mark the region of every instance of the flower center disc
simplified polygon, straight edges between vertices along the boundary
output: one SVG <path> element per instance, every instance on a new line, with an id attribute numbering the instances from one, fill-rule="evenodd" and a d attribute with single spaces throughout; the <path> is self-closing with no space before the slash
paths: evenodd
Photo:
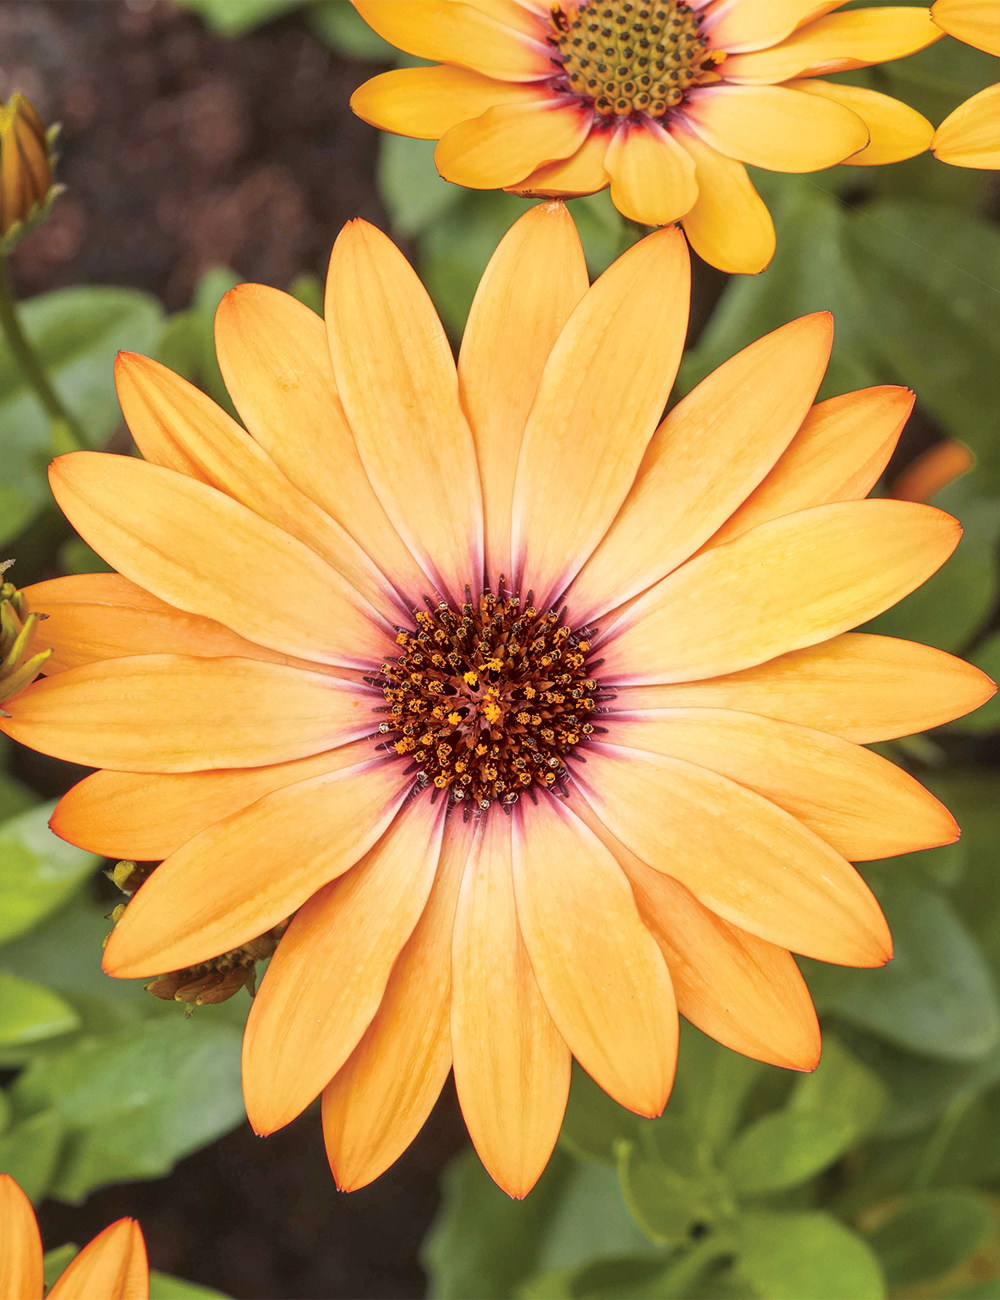
<path id="1" fill-rule="evenodd" d="M 605 0 L 601 3 L 581 3 L 573 14 L 557 4 L 552 8 L 553 41 L 558 47 L 571 90 L 583 96 L 602 116 L 624 116 L 637 112 L 658 118 L 682 101 L 686 90 L 713 67 L 697 13 L 680 0 L 643 3 L 639 0 Z"/>
<path id="2" fill-rule="evenodd" d="M 444 601 L 415 613 L 415 629 L 398 631 L 399 656 L 382 664 L 380 677 L 368 679 L 382 688 L 390 717 L 379 726 L 384 748 L 413 758 L 420 784 L 447 790 L 452 799 L 488 808 L 495 799 L 511 805 L 522 791 L 536 784 L 546 789 L 561 783 L 567 752 L 597 729 L 587 720 L 596 708 L 597 681 L 587 673 L 592 631 L 566 627 L 559 612 L 540 613 L 530 605 L 522 610 L 520 596 L 505 592 L 501 577 L 498 595 L 486 591 L 475 605 L 468 597 L 458 610 Z"/>

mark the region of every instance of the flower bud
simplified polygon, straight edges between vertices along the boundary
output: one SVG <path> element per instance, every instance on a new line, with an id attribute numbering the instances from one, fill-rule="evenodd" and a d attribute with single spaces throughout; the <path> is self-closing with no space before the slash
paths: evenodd
<path id="1" fill-rule="evenodd" d="M 53 201 L 62 188 L 52 184 L 52 173 L 56 158 L 53 148 L 58 127 L 45 128 L 34 107 L 21 94 L 14 94 L 7 103 L 0 103 L 0 254 L 9 253 L 16 243 L 47 217 Z"/>
<path id="2" fill-rule="evenodd" d="M 51 653 L 51 648 L 32 654 L 31 643 L 36 623 L 48 615 L 28 612 L 23 594 L 11 583 L 3 580 L 3 575 L 13 561 L 0 562 L 0 702 L 10 699 L 34 680 Z M 0 707 L 0 715 L 7 716 L 4 712 Z"/>

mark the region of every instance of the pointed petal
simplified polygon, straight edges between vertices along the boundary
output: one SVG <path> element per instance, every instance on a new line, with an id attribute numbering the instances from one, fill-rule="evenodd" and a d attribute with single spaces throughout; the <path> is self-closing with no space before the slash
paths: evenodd
<path id="1" fill-rule="evenodd" d="M 451 1026 L 456 1087 L 463 1114 L 476 1150 L 490 1175 L 510 1195 L 521 1199 L 534 1186 L 553 1150 L 568 1099 L 571 1061 L 569 1049 L 554 1024 L 538 987 L 518 925 L 511 862 L 511 819 L 494 813 L 485 819 L 467 864 L 455 919 Z"/>
<path id="2" fill-rule="evenodd" d="M 955 109 L 937 129 L 932 144 L 932 150 L 937 158 L 952 165 L 980 169 L 1000 169 L 1000 83 L 978 93 Z"/>
<path id="3" fill-rule="evenodd" d="M 753 792 L 716 773 L 678 759 L 610 746 L 590 745 L 585 768 L 573 773 L 600 819 L 641 860 L 684 884 L 701 902 L 724 919 L 776 945 L 825 961 L 854 966 L 880 966 L 891 958 L 891 939 L 879 906 L 858 873 L 840 855 L 794 817 Z"/>
<path id="4" fill-rule="evenodd" d="M 441 176 L 454 183 L 475 189 L 489 189 L 515 185 L 543 165 L 569 157 L 579 149 L 590 131 L 592 115 L 577 103 L 564 101 L 540 90 L 535 99 L 528 102 L 497 104 L 476 117 L 456 124 L 442 136 L 435 151 L 435 163 Z"/>
<path id="5" fill-rule="evenodd" d="M 915 403 L 914 395 L 907 389 L 886 385 L 844 394 L 813 406 L 790 444 L 768 475 L 712 537 L 709 546 L 729 542 L 765 521 L 820 505 L 863 498 L 878 480 L 886 466 Z"/>
<path id="6" fill-rule="evenodd" d="M 383 698 L 380 692 L 324 674 L 241 658 L 202 659 L 178 655 L 147 655 L 95 663 L 45 678 L 5 703 L 11 720 L 5 722 L 6 733 L 45 753 L 88 766 L 135 772 L 188 772 L 206 769 L 260 766 L 302 758 L 372 734 L 378 728 L 373 708 Z"/>
<path id="7" fill-rule="evenodd" d="M 739 161 L 778 172 L 801 173 L 825 169 L 861 151 L 869 142 L 868 130 L 860 116 L 842 104 L 781 85 L 742 86 L 726 84 L 694 91 L 684 106 L 685 121 L 714 149 Z"/>
<path id="8" fill-rule="evenodd" d="M 175 472 L 128 457 L 76 451 L 53 460 L 49 473 L 53 492 L 67 517 L 97 552 L 126 577 L 182 610 L 214 618 L 248 639 L 301 658 L 370 668 L 385 652 L 387 641 L 372 609 L 337 572 L 294 538 L 218 491 Z"/>
<path id="9" fill-rule="evenodd" d="M 936 0 L 931 9 L 932 18 L 939 27 L 961 41 L 995 55 L 1000 55 L 1000 17 L 992 0 Z"/>
<path id="10" fill-rule="evenodd" d="M 611 178 L 611 197 L 616 208 L 627 218 L 647 225 L 662 226 L 673 222 L 691 210 L 699 197 L 695 173 L 695 161 L 679 140 L 653 120 L 643 118 L 635 124 L 623 119 L 615 129 L 607 149 L 603 166 Z"/>
<path id="11" fill-rule="evenodd" d="M 134 1219 L 124 1218 L 112 1224 L 89 1243 L 70 1263 L 48 1293 L 48 1300 L 94 1300 L 98 1296 L 104 1300 L 146 1300 L 149 1294 L 149 1270 L 144 1239 L 139 1225 Z"/>
<path id="12" fill-rule="evenodd" d="M 945 807 L 906 772 L 868 749 L 814 729 L 745 712 L 707 708 L 667 708 L 608 715 L 608 742 L 684 760 L 719 773 L 757 793 L 791 814 L 850 861 L 869 861 L 952 842 L 959 837 L 958 825 Z"/>
<path id="13" fill-rule="evenodd" d="M 522 591 L 534 589 L 536 606 L 543 608 L 565 588 L 600 539 L 625 499 L 673 383 L 686 333 L 690 267 L 683 236 L 674 228 L 648 236 L 621 256 L 592 286 L 566 324 L 547 361 L 524 433 L 515 484 L 512 532 L 514 567 Z"/>
<path id="14" fill-rule="evenodd" d="M 993 695 L 996 688 L 986 675 L 962 660 L 931 647 L 883 636 L 849 633 L 738 672 L 690 683 L 619 688 L 615 708 L 623 710 L 668 707 L 728 708 L 747 711 L 825 731 L 863 745 L 923 731 L 974 710 Z"/>
<path id="15" fill-rule="evenodd" d="M 646 589 L 688 559 L 762 480 L 791 441 L 808 411 L 823 377 L 832 346 L 833 324 L 829 313 L 817 313 L 792 322 L 750 345 L 710 374 L 671 410 L 651 439 L 623 507 L 570 589 L 576 621 L 583 624 Z"/>
<path id="16" fill-rule="evenodd" d="M 30 1200 L 10 1175 L 0 1173 L 0 1300 L 42 1300 L 44 1289 L 43 1251 L 36 1218 Z"/>
<path id="17" fill-rule="evenodd" d="M 288 1124 L 319 1094 L 351 1054 L 377 1011 L 394 963 L 420 917 L 435 877 L 447 801 L 434 805 L 426 795 L 403 806 L 378 843 L 347 874 L 320 889 L 301 907 L 279 944 L 252 1005 L 243 1040 L 243 1088 L 248 1117 L 256 1132 L 266 1135 Z"/>
<path id="18" fill-rule="evenodd" d="M 447 1078 L 452 1062 L 450 1023 L 452 938 L 458 893 L 476 826 L 453 816 L 446 821 L 437 874 L 425 910 L 394 965 L 379 1009 L 355 1050 L 324 1091 L 322 1115 L 326 1151 L 338 1188 L 353 1191 L 373 1181 L 404 1152 L 424 1124 Z"/>
<path id="19" fill-rule="evenodd" d="M 483 532 L 481 494 L 472 436 L 459 402 L 456 369 L 448 341 L 428 295 L 410 265 L 391 241 L 369 224 L 356 219 L 342 229 L 332 252 L 326 292 L 327 328 L 337 383 L 365 468 L 391 520 L 426 572 L 453 598 L 483 571 Z"/>
<path id="20" fill-rule="evenodd" d="M 543 797 L 537 808 L 520 807 L 514 818 L 513 870 L 518 919 L 534 972 L 551 1016 L 574 1056 L 601 1087 L 622 1105 L 649 1117 L 661 1113 L 671 1090 L 676 1063 L 677 1029 L 675 1002 L 666 966 L 652 936 L 643 924 L 627 882 L 615 859 L 578 817 L 551 797 Z"/>
<path id="21" fill-rule="evenodd" d="M 463 337 L 458 365 L 461 401 L 472 428 L 483 491 L 486 543 L 486 571 L 492 581 L 500 573 L 511 574 L 510 524 L 515 475 L 522 433 L 547 358 L 569 316 L 590 287 L 586 264 L 575 225 L 562 203 L 545 203 L 532 208 L 516 222 L 498 246 L 480 282 Z"/>
<path id="22" fill-rule="evenodd" d="M 795 89 L 839 102 L 853 111 L 865 122 L 870 134 L 869 144 L 858 153 L 844 160 L 847 165 L 877 166 L 907 159 L 923 152 L 930 147 L 935 128 L 927 119 L 904 103 L 891 97 L 869 89 L 820 80 L 796 80 Z"/>
<path id="23" fill-rule="evenodd" d="M 609 136 L 604 132 L 592 130 L 578 150 L 567 158 L 543 165 L 509 188 L 520 194 L 531 197 L 570 197 L 594 193 L 603 189 L 611 182 L 604 166 Z"/>
<path id="24" fill-rule="evenodd" d="M 157 868 L 131 900 L 105 948 L 104 968 L 119 979 L 179 970 L 225 952 L 260 935 L 289 916 L 317 890 L 352 867 L 380 837 L 395 815 L 411 783 L 401 764 L 379 758 L 354 767 L 314 777 L 266 794 L 244 809 L 206 828 Z"/>
<path id="25" fill-rule="evenodd" d="M 224 493 L 303 543 L 339 572 L 384 618 L 397 618 L 402 605 L 378 569 L 347 531 L 290 482 L 265 451 L 224 411 L 198 389 L 157 362 L 130 352 L 117 355 L 115 368 L 117 391 L 131 434 L 145 460 L 189 476 Z"/>
<path id="26" fill-rule="evenodd" d="M 932 507 L 883 499 L 823 505 L 764 523 L 723 546 L 714 547 L 685 564 L 639 598 L 602 638 L 603 679 L 624 684 L 691 680 L 731 672 L 829 638 L 875 616 L 917 587 L 942 565 L 957 545 L 961 530 L 956 520 Z"/>
<path id="27" fill-rule="evenodd" d="M 458 123 L 477 117 L 494 105 L 530 102 L 539 98 L 539 88 L 533 84 L 497 80 L 466 68 L 439 65 L 430 67 L 400 68 L 383 73 L 364 83 L 351 95 L 350 106 L 361 119 L 380 129 L 415 138 L 438 139 Z"/>
<path id="28" fill-rule="evenodd" d="M 765 269 L 772 259 L 776 244 L 774 225 L 767 207 L 757 193 L 743 165 L 714 150 L 695 133 L 678 126 L 675 130 L 677 140 L 695 161 L 698 198 L 694 205 L 682 218 L 681 224 L 694 250 L 709 264 L 729 273 L 756 274 Z"/>
<path id="29" fill-rule="evenodd" d="M 770 47 L 789 36 L 794 30 L 844 4 L 847 0 L 736 0 L 723 7 L 719 16 L 711 15 L 702 21 L 702 27 L 710 36 L 710 47 L 734 53 Z"/>

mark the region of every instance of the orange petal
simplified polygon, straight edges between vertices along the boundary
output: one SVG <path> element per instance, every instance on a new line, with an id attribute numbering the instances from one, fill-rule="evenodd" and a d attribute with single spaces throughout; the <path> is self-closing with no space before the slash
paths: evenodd
<path id="1" fill-rule="evenodd" d="M 249 806 L 204 829 L 157 868 L 131 900 L 105 948 L 104 968 L 118 978 L 131 978 L 181 969 L 224 953 L 266 932 L 300 907 L 314 892 L 353 866 L 373 846 L 394 817 L 412 781 L 403 774 L 403 764 L 379 758 L 354 767 L 314 777 L 268 793 Z"/>
<path id="2" fill-rule="evenodd" d="M 752 790 L 784 809 L 851 861 L 873 860 L 953 842 L 959 835 L 958 825 L 945 807 L 906 772 L 867 749 L 818 730 L 745 712 L 696 707 L 655 709 L 607 715 L 609 743 L 678 758 L 719 773 Z"/>
<path id="3" fill-rule="evenodd" d="M 531 38 L 513 15 L 506 22 L 496 16 L 502 9 L 487 12 L 484 6 L 462 3 L 458 0 L 353 0 L 355 8 L 370 26 L 387 41 L 408 53 L 433 62 L 457 64 L 503 81 L 531 81 L 551 76 L 553 69 L 546 40 L 546 24 L 538 22 L 538 38 Z"/>
<path id="4" fill-rule="evenodd" d="M 857 153 L 869 143 L 868 130 L 861 118 L 843 104 L 783 86 L 742 86 L 727 84 L 705 88 L 692 93 L 684 105 L 683 119 L 714 149 L 738 161 L 780 172 L 799 173 L 825 169 Z"/>
<path id="5" fill-rule="evenodd" d="M 427 293 L 409 263 L 385 235 L 357 219 L 343 228 L 332 251 L 326 293 L 326 320 L 337 383 L 365 468 L 389 517 L 423 567 L 445 593 L 456 599 L 468 582 L 476 582 L 483 569 L 483 532 L 481 494 L 472 436 L 459 402 L 456 370 L 450 346 Z"/>
<path id="6" fill-rule="evenodd" d="M 0 1300 L 42 1300 L 44 1289 L 44 1273 L 42 1244 L 35 1215 L 29 1199 L 10 1175 L 0 1173 Z"/>
<path id="7" fill-rule="evenodd" d="M 319 506 L 357 541 L 399 592 L 406 594 L 422 589 L 423 574 L 398 534 L 393 529 L 367 477 L 337 391 L 323 319 L 290 295 L 262 285 L 240 284 L 223 298 L 215 317 L 215 338 L 220 366 L 227 388 L 248 430 L 295 486 Z"/>
<path id="8" fill-rule="evenodd" d="M 609 135 L 604 131 L 592 130 L 578 150 L 567 158 L 543 165 L 509 189 L 526 196 L 549 197 L 570 197 L 594 193 L 603 189 L 611 182 L 604 167 Z"/>
<path id="9" fill-rule="evenodd" d="M 268 455 L 229 415 L 198 389 L 157 362 L 133 353 L 118 353 L 115 369 L 118 396 L 132 436 L 145 460 L 180 472 L 221 491 L 303 543 L 339 572 L 384 618 L 397 619 L 402 606 L 379 570 L 348 532 L 291 483 Z"/>
<path id="10" fill-rule="evenodd" d="M 841 6 L 847 0 L 737 0 L 702 19 L 702 29 L 710 36 L 709 46 L 734 53 L 770 47 L 783 40 L 798 28 Z"/>
<path id="11" fill-rule="evenodd" d="M 523 429 L 546 361 L 567 319 L 589 288 L 586 264 L 575 225 L 562 203 L 545 203 L 532 208 L 516 222 L 498 246 L 479 284 L 463 338 L 458 365 L 461 400 L 473 431 L 482 486 L 485 525 L 486 571 L 491 579 L 511 572 L 510 523 L 515 474 Z"/>
<path id="12" fill-rule="evenodd" d="M 716 773 L 678 759 L 610 746 L 590 745 L 585 766 L 573 773 L 602 822 L 643 862 L 683 883 L 701 902 L 724 919 L 772 943 L 820 960 L 854 966 L 879 966 L 891 958 L 889 930 L 874 898 L 851 864 L 795 818 L 757 794 Z"/>
<path id="13" fill-rule="evenodd" d="M 935 23 L 945 31 L 965 43 L 995 55 L 1000 55 L 1000 17 L 992 0 L 936 0 L 931 9 L 931 16 Z"/>
<path id="14" fill-rule="evenodd" d="M 674 998 L 666 966 L 654 940 L 640 918 L 629 885 L 613 856 L 573 813 L 545 795 L 537 807 L 520 807 L 514 817 L 513 871 L 518 920 L 534 973 L 556 1027 L 581 1065 L 617 1102 L 642 1115 L 660 1114 L 670 1093 L 676 1064 L 677 1026 Z"/>
<path id="15" fill-rule="evenodd" d="M 929 149 L 935 129 L 927 119 L 904 103 L 891 97 L 869 89 L 821 80 L 796 80 L 795 89 L 837 101 L 852 110 L 865 122 L 870 134 L 869 144 L 858 153 L 844 160 L 847 165 L 876 166 L 905 160 Z"/>
<path id="16" fill-rule="evenodd" d="M 738 672 L 690 683 L 619 688 L 614 708 L 623 710 L 666 707 L 728 708 L 748 711 L 822 730 L 861 744 L 896 738 L 938 726 L 980 706 L 995 693 L 995 685 L 975 667 L 936 648 L 882 636 L 848 633 Z"/>
<path id="17" fill-rule="evenodd" d="M 576 103 L 569 103 L 540 90 L 534 99 L 527 102 L 498 104 L 478 116 L 455 124 L 439 140 L 434 157 L 440 175 L 451 182 L 475 189 L 489 189 L 515 185 L 542 165 L 570 157 L 580 148 L 590 131 L 592 115 Z"/>
<path id="18" fill-rule="evenodd" d="M 952 112 L 938 128 L 933 138 L 932 149 L 937 158 L 952 165 L 980 169 L 1000 169 L 1000 82 L 971 97 Z"/>
<path id="19" fill-rule="evenodd" d="M 525 1197 L 543 1171 L 557 1139 L 569 1094 L 571 1056 L 547 1009 L 522 940 L 515 903 L 511 857 L 511 820 L 495 811 L 484 821 L 466 867 L 455 920 L 451 1027 L 456 1088 L 469 1133 L 483 1164 L 497 1183 L 513 1197 Z"/>
<path id="20" fill-rule="evenodd" d="M 437 874 L 425 910 L 395 963 L 378 1011 L 355 1050 L 324 1091 L 322 1114 L 327 1154 L 338 1188 L 353 1191 L 372 1182 L 400 1156 L 423 1126 L 447 1078 L 452 1062 L 450 1023 L 451 951 L 457 898 L 475 827 L 452 816 L 446 822 Z"/>
<path id="21" fill-rule="evenodd" d="M 458 123 L 479 116 L 494 105 L 529 102 L 538 98 L 540 90 L 535 85 L 496 80 L 465 68 L 443 65 L 429 67 L 399 68 L 376 76 L 359 87 L 351 97 L 350 106 L 359 117 L 377 128 L 406 136 L 425 139 L 437 139 Z"/>
<path id="22" fill-rule="evenodd" d="M 729 273 L 756 274 L 765 269 L 772 259 L 776 244 L 774 225 L 767 207 L 757 193 L 743 165 L 714 150 L 695 134 L 678 125 L 675 136 L 695 161 L 698 198 L 694 205 L 682 218 L 682 226 L 694 250 L 709 264 Z"/>
<path id="23" fill-rule="evenodd" d="M 140 1226 L 133 1218 L 123 1218 L 112 1224 L 89 1243 L 70 1263 L 48 1293 L 48 1300 L 139 1300 L 149 1300 L 149 1270 L 145 1244 Z"/>
<path id="24" fill-rule="evenodd" d="M 525 429 L 515 483 L 512 531 L 514 567 L 522 591 L 534 589 L 536 605 L 542 609 L 562 591 L 600 540 L 625 498 L 662 411 L 675 376 L 686 330 L 690 267 L 684 237 L 675 228 L 655 233 L 632 247 L 597 280 L 574 311 L 548 358 Z"/>
<path id="25" fill-rule="evenodd" d="M 932 22 L 927 9 L 909 5 L 855 10 L 821 17 L 800 28 L 778 44 L 753 52 L 730 55 L 725 62 L 722 74 L 729 83 L 771 84 L 797 78 L 843 72 L 904 57 L 927 47 L 941 38 L 941 30 Z"/>
<path id="26" fill-rule="evenodd" d="M 880 478 L 913 407 L 915 396 L 907 389 L 887 385 L 852 392 L 818 403 L 810 410 L 791 443 L 759 486 L 710 539 L 711 547 L 732 540 L 763 522 L 815 506 L 863 498 Z"/>
<path id="27" fill-rule="evenodd" d="M 823 377 L 832 345 L 834 323 L 827 312 L 798 319 L 753 343 L 714 371 L 669 412 L 651 439 L 623 507 L 570 589 L 575 621 L 585 623 L 646 589 L 691 556 L 761 481 L 790 442 L 806 414 Z"/>
<path id="28" fill-rule="evenodd" d="M 336 571 L 295 539 L 224 494 L 176 472 L 129 457 L 77 451 L 57 458 L 48 470 L 53 492 L 69 520 L 106 561 L 128 578 L 184 611 L 214 618 L 248 639 L 301 658 L 370 668 L 384 653 L 388 643 L 372 609 Z"/>
<path id="29" fill-rule="evenodd" d="M 166 774 L 142 774 L 114 771 L 98 771 L 71 788 L 56 807 L 49 824 L 60 838 L 109 858 L 162 861 L 203 830 L 246 807 L 264 795 L 312 777 L 350 767 L 371 757 L 371 741 L 363 740 L 292 762 L 247 769 Z"/>
<path id="30" fill-rule="evenodd" d="M 373 708 L 382 698 L 381 693 L 328 675 L 238 657 L 203 659 L 179 655 L 145 655 L 90 664 L 45 678 L 7 702 L 6 733 L 45 753 L 88 766 L 135 772 L 189 772 L 206 769 L 260 766 L 302 758 L 374 733 L 378 728 Z"/>
<path id="31" fill-rule="evenodd" d="M 288 1124 L 319 1094 L 352 1053 L 379 1007 L 392 967 L 420 917 L 433 883 L 441 846 L 446 800 L 434 805 L 426 795 L 404 805 L 379 841 L 351 871 L 313 894 L 299 910 L 279 944 L 252 1005 L 243 1040 L 243 1088 L 248 1117 L 256 1132 L 266 1135 Z"/>
<path id="32" fill-rule="evenodd" d="M 953 439 L 947 438 L 935 444 L 914 460 L 892 484 L 889 495 L 895 499 L 922 502 L 929 501 L 942 489 L 969 471 L 975 463 L 975 457 L 965 445 Z"/>
<path id="33" fill-rule="evenodd" d="M 621 684 L 678 681 L 722 675 L 829 638 L 875 616 L 917 587 L 942 565 L 956 546 L 962 530 L 956 520 L 932 507 L 886 500 L 865 500 L 819 506 L 764 523 L 723 546 L 714 547 L 685 564 L 639 598 L 610 629 L 601 646 L 605 657 L 601 677 Z"/>
<path id="34" fill-rule="evenodd" d="M 626 217 L 642 224 L 661 226 L 675 221 L 693 208 L 698 198 L 695 161 L 679 140 L 653 120 L 643 117 L 636 124 L 623 119 L 615 129 L 606 152 L 604 167 L 611 179 L 611 197 L 616 208 Z"/>

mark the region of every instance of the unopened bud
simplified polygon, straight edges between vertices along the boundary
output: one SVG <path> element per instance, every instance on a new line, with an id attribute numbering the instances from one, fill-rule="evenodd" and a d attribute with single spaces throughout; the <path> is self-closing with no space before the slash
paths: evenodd
<path id="1" fill-rule="evenodd" d="M 7 103 L 0 102 L 0 254 L 8 254 L 17 242 L 48 217 L 52 203 L 62 187 L 54 185 L 52 176 L 56 158 L 54 147 L 58 126 L 46 129 L 34 107 L 21 94 L 14 94 Z"/>
<path id="2" fill-rule="evenodd" d="M 23 595 L 12 583 L 4 580 L 4 574 L 13 561 L 0 562 L 0 703 L 12 698 L 34 680 L 51 653 L 50 649 L 31 654 L 31 643 L 37 623 L 48 616 L 29 612 Z M 8 716 L 0 707 L 0 715 Z"/>

